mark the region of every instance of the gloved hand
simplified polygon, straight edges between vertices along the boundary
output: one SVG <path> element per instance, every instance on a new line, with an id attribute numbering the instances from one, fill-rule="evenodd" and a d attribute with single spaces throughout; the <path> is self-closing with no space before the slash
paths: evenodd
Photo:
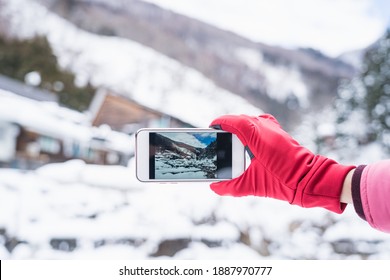
<path id="1" fill-rule="evenodd" d="M 242 196 L 250 195 L 274 198 L 287 201 L 291 204 L 295 204 L 304 207 L 322 207 L 337 213 L 342 213 L 347 205 L 339 201 L 345 176 L 355 166 L 344 166 L 332 160 L 320 155 L 315 155 L 307 149 L 303 147 L 286 132 L 281 127 L 277 120 L 272 115 L 262 115 L 257 117 L 242 115 L 228 115 L 217 118 L 211 123 L 210 127 L 221 129 L 236 134 L 243 144 L 249 149 L 252 158 L 251 163 L 247 170 L 240 176 L 231 180 L 214 183 L 210 185 L 211 189 L 219 195 Z"/>

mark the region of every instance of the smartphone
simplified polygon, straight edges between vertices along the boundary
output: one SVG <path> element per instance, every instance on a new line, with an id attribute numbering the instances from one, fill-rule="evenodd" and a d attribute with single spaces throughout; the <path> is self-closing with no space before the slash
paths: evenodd
<path id="1" fill-rule="evenodd" d="M 226 132 L 213 129 L 188 128 L 152 129 L 140 129 L 136 134 L 136 177 L 143 182 L 179 182 L 188 181 L 192 182 L 201 181 L 215 181 L 228 180 L 239 176 L 245 169 L 245 150 L 243 145 L 239 139 L 233 134 Z"/>

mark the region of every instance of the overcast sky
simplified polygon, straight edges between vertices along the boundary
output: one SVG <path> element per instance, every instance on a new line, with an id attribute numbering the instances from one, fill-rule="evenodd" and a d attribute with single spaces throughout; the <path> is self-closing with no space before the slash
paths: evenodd
<path id="1" fill-rule="evenodd" d="M 215 25 L 221 28 L 230 30 L 257 41 L 287 47 L 310 47 L 318 49 L 331 56 L 336 56 L 344 52 L 362 48 L 368 46 L 381 36 L 390 22 L 390 0 L 263 0 L 151 0 L 145 0 L 155 3 L 171 10 L 185 14 Z"/>

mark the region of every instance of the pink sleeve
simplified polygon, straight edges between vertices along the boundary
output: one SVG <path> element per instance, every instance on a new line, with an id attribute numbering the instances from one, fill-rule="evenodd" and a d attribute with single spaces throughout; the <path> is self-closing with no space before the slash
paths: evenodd
<path id="1" fill-rule="evenodd" d="M 364 168 L 361 175 L 360 186 L 361 203 L 366 220 L 371 226 L 381 231 L 390 233 L 390 160 L 386 160 L 380 162 L 368 165 Z"/>

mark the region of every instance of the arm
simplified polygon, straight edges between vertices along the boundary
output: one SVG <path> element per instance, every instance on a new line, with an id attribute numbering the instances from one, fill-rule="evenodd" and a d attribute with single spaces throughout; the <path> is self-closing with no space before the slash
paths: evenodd
<path id="1" fill-rule="evenodd" d="M 368 165 L 367 166 L 363 165 L 357 167 L 353 175 L 351 183 L 351 192 L 355 210 L 360 217 L 368 222 L 372 227 L 384 232 L 390 233 L 390 160 L 384 160 L 379 162 Z"/>
<path id="2" fill-rule="evenodd" d="M 367 221 L 372 227 L 384 232 L 390 233 L 390 160 L 382 161 L 367 166 L 363 165 L 359 166 L 355 169 L 350 171 L 344 179 L 343 187 L 340 199 L 341 203 L 353 203 L 356 213 L 363 219 Z"/>
<path id="3" fill-rule="evenodd" d="M 216 119 L 211 123 L 211 127 L 222 129 L 236 134 L 241 141 L 251 152 L 252 158 L 251 163 L 247 170 L 240 176 L 231 180 L 211 184 L 211 189 L 219 195 L 246 196 L 250 195 L 275 198 L 303 207 L 322 207 L 337 213 L 342 213 L 347 204 L 339 201 L 346 176 L 356 166 L 345 166 L 323 156 L 314 154 L 302 146 L 285 131 L 273 116 L 269 115 L 254 116 L 240 115 L 227 115 Z"/>
<path id="4" fill-rule="evenodd" d="M 344 203 L 351 204 L 353 203 L 352 194 L 352 188 L 351 190 L 352 184 L 352 177 L 354 173 L 355 169 L 354 169 L 350 171 L 345 178 L 343 184 L 342 192 L 341 193 L 340 202 Z"/>
<path id="5" fill-rule="evenodd" d="M 251 151 L 252 157 L 251 163 L 247 170 L 240 176 L 231 180 L 211 184 L 211 189 L 219 195 L 242 196 L 252 195 L 279 199 L 303 207 L 321 207 L 337 213 L 342 213 L 348 203 L 352 203 L 358 215 L 369 223 L 373 227 L 379 230 L 390 233 L 390 160 L 366 166 L 345 166 L 323 156 L 313 154 L 302 146 L 283 130 L 275 118 L 271 115 L 253 116 L 239 115 L 241 116 L 227 115 L 216 119 L 211 123 L 211 127 L 225 130 L 237 135 L 243 144 Z"/>

